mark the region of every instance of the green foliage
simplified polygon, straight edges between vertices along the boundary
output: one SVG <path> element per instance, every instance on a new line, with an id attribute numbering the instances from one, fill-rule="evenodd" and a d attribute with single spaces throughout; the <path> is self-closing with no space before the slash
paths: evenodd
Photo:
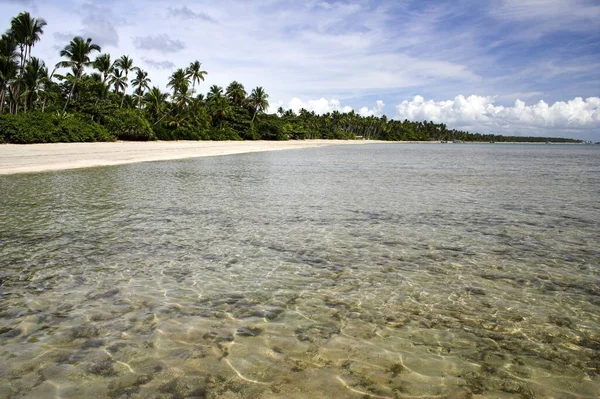
<path id="1" fill-rule="evenodd" d="M 84 142 L 107 141 L 114 141 L 116 138 L 112 135 L 102 126 L 97 123 L 92 122 L 82 119 L 81 116 L 68 114 L 63 117 L 56 114 L 37 112 L 37 111 L 14 115 L 10 114 L 0 116 L 0 143 L 14 143 L 18 144 L 64 142 Z"/>
<path id="2" fill-rule="evenodd" d="M 257 129 L 260 135 L 261 139 L 266 140 L 288 140 L 289 136 L 284 129 L 283 124 L 277 116 L 272 116 L 259 121 L 257 125 Z"/>
<path id="3" fill-rule="evenodd" d="M 227 140 L 242 140 L 242 139 L 235 130 L 229 126 L 225 125 L 222 127 L 214 127 L 210 130 L 209 137 L 210 140 L 220 141 Z"/>
<path id="4" fill-rule="evenodd" d="M 163 125 L 158 125 L 154 127 L 155 136 L 159 140 L 209 140 L 209 135 L 207 130 L 199 129 L 188 126 L 181 126 L 174 128 L 169 128 Z"/>
<path id="5" fill-rule="evenodd" d="M 128 109 L 115 109 L 111 115 L 105 117 L 104 124 L 107 130 L 114 135 L 120 140 L 133 140 L 142 141 L 155 140 L 156 137 L 150 124 L 141 111 Z"/>
<path id="6" fill-rule="evenodd" d="M 206 95 L 196 90 L 207 74 L 199 61 L 194 61 L 186 68 L 179 68 L 171 75 L 168 85 L 173 92 L 163 92 L 157 87 L 150 88 L 151 80 L 147 73 L 136 66 L 131 58 L 125 55 L 113 62 L 110 54 L 97 54 L 102 49 L 89 38 L 75 37 L 59 52 L 62 59 L 51 74 L 44 61 L 32 56 L 32 50 L 43 34 L 47 22 L 24 12 L 13 18 L 8 31 L 0 36 L 0 142 L 30 143 L 37 142 L 113 140 L 222 140 L 363 139 L 406 141 L 475 141 L 484 142 L 523 141 L 540 142 L 579 142 L 572 139 L 536 137 L 485 135 L 450 129 L 445 125 L 426 121 L 401 121 L 389 120 L 385 117 L 364 117 L 354 112 L 342 113 L 336 111 L 322 115 L 302 109 L 297 113 L 280 108 L 277 115 L 264 114 L 269 106 L 269 96 L 262 87 L 255 87 L 249 94 L 241 83 L 234 81 L 225 90 L 217 85 L 211 86 Z M 91 66 L 96 72 L 88 73 Z"/>

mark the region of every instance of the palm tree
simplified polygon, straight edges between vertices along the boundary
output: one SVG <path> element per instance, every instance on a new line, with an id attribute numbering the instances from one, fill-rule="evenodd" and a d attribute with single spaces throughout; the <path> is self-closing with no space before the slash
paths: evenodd
<path id="1" fill-rule="evenodd" d="M 154 86 L 144 96 L 144 101 L 146 104 L 146 109 L 148 113 L 152 116 L 156 124 L 163 117 L 164 117 L 167 106 L 168 105 L 166 100 L 168 99 L 169 95 L 168 93 L 163 93 L 158 87 Z"/>
<path id="2" fill-rule="evenodd" d="M 11 82 L 16 78 L 18 73 L 17 52 L 17 43 L 13 35 L 9 32 L 0 36 L 0 114 L 2 113 L 4 106 L 7 91 Z"/>
<path id="3" fill-rule="evenodd" d="M 191 92 L 190 92 L 188 87 L 184 87 L 184 89 L 179 91 L 174 94 L 173 99 L 174 105 L 177 109 L 181 111 L 185 109 L 190 105 L 192 101 L 192 97 Z"/>
<path id="4" fill-rule="evenodd" d="M 212 118 L 213 122 L 213 126 L 218 126 L 221 128 L 223 127 L 223 123 L 230 114 L 231 108 L 227 99 L 223 96 L 218 96 L 214 95 L 207 102 L 207 106 L 209 113 Z"/>
<path id="5" fill-rule="evenodd" d="M 14 34 L 20 49 L 20 53 L 21 63 L 20 62 L 21 74 L 24 71 L 25 61 L 30 59 L 32 47 L 40 40 L 40 37 L 43 33 L 43 29 L 47 24 L 44 19 L 38 19 L 31 17 L 30 12 L 22 12 L 11 20 L 11 27 L 10 29 Z"/>
<path id="6" fill-rule="evenodd" d="M 255 111 L 253 116 L 252 121 L 253 122 L 258 112 L 264 112 L 269 106 L 268 97 L 269 97 L 262 87 L 256 87 L 252 92 L 248 99 L 249 106 Z"/>
<path id="7" fill-rule="evenodd" d="M 219 98 L 223 96 L 223 90 L 220 86 L 214 85 L 213 84 L 210 88 L 208 93 L 206 97 L 206 101 L 208 102 L 216 98 Z"/>
<path id="8" fill-rule="evenodd" d="M 231 111 L 231 108 L 227 99 L 223 94 L 223 89 L 216 85 L 212 85 L 210 88 L 206 98 L 206 105 L 208 109 L 209 113 L 212 118 L 213 122 L 213 126 L 218 126 L 222 128 L 225 118 L 228 117 Z"/>
<path id="9" fill-rule="evenodd" d="M 133 61 L 129 56 L 125 55 L 122 56 L 122 57 L 115 61 L 115 67 L 120 68 L 125 74 L 125 82 L 129 81 L 128 80 L 128 75 L 129 71 L 133 70 L 134 66 L 133 65 Z M 120 106 L 121 109 L 123 106 L 123 102 L 125 98 L 125 89 L 124 92 Z M 126 89 L 128 85 L 126 82 L 125 84 L 125 88 Z"/>
<path id="10" fill-rule="evenodd" d="M 137 67 L 134 69 L 136 73 L 136 77 L 132 81 L 132 86 L 138 88 L 134 91 L 137 92 L 138 98 L 138 108 L 141 108 L 141 102 L 143 94 L 145 89 L 149 89 L 149 83 L 151 83 L 151 79 L 148 78 L 148 73 Z"/>
<path id="11" fill-rule="evenodd" d="M 125 94 L 124 92 L 127 86 L 127 77 L 123 73 L 123 71 L 117 68 L 114 68 L 109 78 L 109 85 L 114 87 L 114 92 L 118 95 L 120 91 L 123 91 L 123 95 Z"/>
<path id="12" fill-rule="evenodd" d="M 201 63 L 198 61 L 194 61 L 189 66 L 186 71 L 187 76 L 191 79 L 192 83 L 192 96 L 195 91 L 195 84 L 201 82 L 199 81 L 204 81 L 204 77 L 208 72 L 201 70 Z"/>
<path id="13" fill-rule="evenodd" d="M 243 85 L 237 81 L 233 81 L 226 89 L 226 94 L 227 98 L 232 105 L 238 106 L 242 106 L 247 96 L 247 92 L 245 90 Z"/>
<path id="14" fill-rule="evenodd" d="M 32 57 L 27 64 L 25 70 L 23 77 L 23 83 L 26 90 L 26 95 L 24 107 L 25 112 L 29 106 L 33 107 L 33 104 L 38 93 L 40 85 L 44 83 L 44 79 L 48 77 L 48 70 L 46 67 L 44 62 L 35 57 Z"/>
<path id="15" fill-rule="evenodd" d="M 93 63 L 93 67 L 99 71 L 102 75 L 102 83 L 106 83 L 110 75 L 113 71 L 115 64 L 111 62 L 110 54 L 101 54 L 95 59 Z"/>
<path id="16" fill-rule="evenodd" d="M 40 111 L 44 112 L 45 108 L 46 102 L 49 96 L 48 90 L 51 85 L 53 84 L 52 79 L 56 70 L 56 66 L 50 74 L 47 73 L 48 70 L 46 68 L 46 75 L 41 78 L 40 83 L 42 86 L 41 92 L 44 93 L 44 99 L 42 103 L 42 110 Z"/>
<path id="17" fill-rule="evenodd" d="M 189 76 L 185 70 L 181 69 L 177 69 L 171 76 L 167 85 L 169 87 L 173 89 L 173 96 L 175 96 L 179 93 L 186 92 L 189 86 Z"/>
<path id="18" fill-rule="evenodd" d="M 92 65 L 92 61 L 90 60 L 90 56 L 93 51 L 101 52 L 101 48 L 96 44 L 92 43 L 92 39 L 88 38 L 84 41 L 83 37 L 77 36 L 60 52 L 60 57 L 66 57 L 67 61 L 62 61 L 57 64 L 57 67 L 71 67 L 74 72 L 74 78 L 71 90 L 68 96 L 67 100 L 63 109 L 63 114 L 66 110 L 67 106 L 70 101 L 78 79 L 83 75 L 84 68 Z"/>

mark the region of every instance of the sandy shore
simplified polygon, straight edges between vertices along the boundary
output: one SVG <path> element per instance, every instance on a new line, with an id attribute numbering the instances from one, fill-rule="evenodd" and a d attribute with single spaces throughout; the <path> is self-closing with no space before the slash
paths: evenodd
<path id="1" fill-rule="evenodd" d="M 102 143 L 64 143 L 17 145 L 10 144 L 0 145 L 0 175 L 7 174 L 26 173 L 114 165 L 141 162 L 178 159 L 255 152 L 330 146 L 335 145 L 352 145 L 382 143 L 387 143 L 382 141 L 322 140 L 306 140 L 302 141 L 199 141 L 116 142 Z"/>

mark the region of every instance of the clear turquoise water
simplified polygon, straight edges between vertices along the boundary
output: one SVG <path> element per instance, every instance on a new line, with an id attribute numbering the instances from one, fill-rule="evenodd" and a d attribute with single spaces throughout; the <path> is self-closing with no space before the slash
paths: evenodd
<path id="1" fill-rule="evenodd" d="M 395 145 L 391 144 L 296 150 L 0 177 L 0 397 L 63 398 L 101 397 L 314 398 L 407 397 L 600 398 L 600 150 L 599 146 L 525 145 Z"/>

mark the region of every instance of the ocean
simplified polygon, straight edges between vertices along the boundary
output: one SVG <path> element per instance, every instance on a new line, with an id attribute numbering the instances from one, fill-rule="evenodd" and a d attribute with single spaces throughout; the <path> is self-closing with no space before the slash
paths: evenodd
<path id="1" fill-rule="evenodd" d="M 473 398 L 600 398 L 600 146 L 495 144 L 373 144 L 257 153 L 0 177 L 0 397 L 42 398 L 125 397 L 288 398 Z"/>

